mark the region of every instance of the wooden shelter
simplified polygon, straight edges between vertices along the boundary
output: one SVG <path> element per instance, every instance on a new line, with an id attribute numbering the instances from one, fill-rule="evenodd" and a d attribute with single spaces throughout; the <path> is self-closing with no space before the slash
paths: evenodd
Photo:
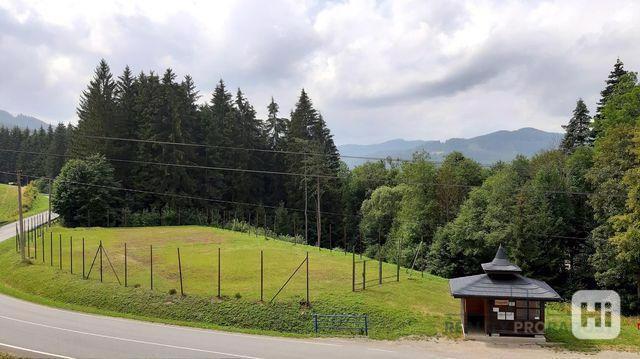
<path id="1" fill-rule="evenodd" d="M 537 336 L 544 336 L 545 309 L 545 303 L 551 301 L 561 301 L 561 296 L 545 282 L 525 277 L 520 274 L 522 270 L 516 265 L 509 261 L 502 246 L 500 246 L 492 262 L 482 264 L 483 274 L 469 276 L 450 279 L 449 283 L 452 296 L 461 299 L 461 315 L 463 331 L 465 335 L 469 333 L 483 333 L 487 335 Z"/>

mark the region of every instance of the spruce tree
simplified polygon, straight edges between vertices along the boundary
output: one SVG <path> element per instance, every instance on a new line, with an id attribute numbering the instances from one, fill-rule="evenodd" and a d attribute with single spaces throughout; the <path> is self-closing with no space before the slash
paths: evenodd
<path id="1" fill-rule="evenodd" d="M 597 104 L 596 113 L 594 117 L 594 121 L 595 123 L 599 122 L 602 118 L 602 111 L 607 101 L 612 94 L 616 86 L 620 81 L 623 76 L 629 72 L 624 69 L 624 63 L 618 58 L 617 58 L 612 70 L 609 75 L 607 80 L 605 82 L 606 86 L 601 92 L 601 97 Z M 594 126 L 592 137 L 596 138 L 599 134 L 597 130 L 598 126 Z"/>
<path id="2" fill-rule="evenodd" d="M 341 212 L 342 204 L 339 181 L 333 177 L 337 177 L 340 170 L 340 162 L 338 152 L 331 134 L 322 117 L 314 107 L 306 91 L 303 89 L 294 110 L 292 111 L 286 138 L 287 150 L 291 152 L 300 152 L 309 154 L 290 154 L 287 159 L 287 171 L 308 175 L 304 177 L 291 177 L 286 184 L 288 199 L 287 203 L 303 209 L 305 201 L 305 183 L 307 188 L 306 195 L 309 208 L 309 229 L 308 238 L 310 242 L 323 236 L 318 236 L 316 222 L 318 213 L 316 201 L 320 198 L 320 212 Z M 325 219 L 333 221 L 333 228 L 340 232 L 339 222 L 334 219 Z"/>
<path id="3" fill-rule="evenodd" d="M 86 136 L 109 136 L 113 131 L 113 120 L 116 112 L 115 93 L 116 84 L 106 61 L 103 58 L 95 70 L 94 76 L 87 88 L 82 94 L 80 99 L 80 103 L 77 109 L 78 121 L 77 127 L 73 139 L 71 149 L 71 154 L 80 157 L 97 153 L 106 154 L 108 146 L 105 140 L 88 137 Z"/>
<path id="4" fill-rule="evenodd" d="M 588 145 L 592 142 L 591 119 L 588 108 L 582 99 L 579 99 L 573 112 L 573 115 L 567 125 L 563 126 L 566 132 L 561 144 L 561 149 L 567 153 L 572 153 L 577 147 Z"/>
<path id="5" fill-rule="evenodd" d="M 268 143 L 271 149 L 282 149 L 283 145 L 282 140 L 286 132 L 287 128 L 287 122 L 285 118 L 278 118 L 279 106 L 272 97 L 271 101 L 267 107 L 268 111 L 268 116 L 265 127 L 266 136 L 268 140 Z"/>

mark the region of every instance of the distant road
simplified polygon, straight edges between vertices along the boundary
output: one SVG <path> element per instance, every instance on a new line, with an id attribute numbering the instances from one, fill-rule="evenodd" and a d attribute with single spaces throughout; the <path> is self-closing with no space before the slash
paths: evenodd
<path id="1" fill-rule="evenodd" d="M 16 224 L 18 222 L 13 222 L 0 227 L 0 241 L 3 241 L 9 238 L 11 238 L 15 236 L 15 232 Z M 56 219 L 58 218 L 58 214 L 52 212 L 51 216 L 52 220 Z M 26 220 L 30 218 L 35 218 L 40 214 L 38 214 L 23 218 Z M 45 211 L 44 213 L 49 213 Z"/>
<path id="2" fill-rule="evenodd" d="M 300 358 L 304 359 L 413 358 L 509 358 L 516 357 L 520 359 L 548 357 L 565 358 L 580 358 L 580 353 L 557 352 L 534 345 L 506 342 L 498 345 L 472 341 L 458 342 L 445 340 L 438 342 L 432 340 L 414 341 L 374 341 L 363 339 L 296 339 L 243 334 L 158 324 L 140 321 L 87 314 L 51 308 L 0 294 L 0 352 L 11 352 L 21 357 L 82 358 L 216 358 L 279 359 Z M 15 233 L 15 223 L 0 228 L 0 241 L 13 237 Z M 600 357 L 615 358 L 634 357 L 632 353 L 596 353 L 593 358 Z"/>

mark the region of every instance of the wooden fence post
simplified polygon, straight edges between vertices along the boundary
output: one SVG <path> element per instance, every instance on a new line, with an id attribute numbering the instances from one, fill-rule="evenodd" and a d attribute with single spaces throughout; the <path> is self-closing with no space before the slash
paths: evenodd
<path id="1" fill-rule="evenodd" d="M 71 235 L 69 240 L 70 246 L 70 273 L 73 274 L 73 239 Z"/>
<path id="2" fill-rule="evenodd" d="M 378 242 L 379 240 L 378 252 L 379 272 L 379 283 L 381 286 L 382 282 L 383 270 L 381 256 L 382 256 L 381 251 L 382 246 L 381 243 L 381 233 L 379 228 L 378 233 Z"/>
<path id="3" fill-rule="evenodd" d="M 179 273 L 180 285 L 180 290 L 181 296 L 184 296 L 183 285 L 183 281 L 181 265 L 181 259 L 179 246 L 177 249 Z"/>
<path id="4" fill-rule="evenodd" d="M 220 285 L 221 275 L 220 270 L 221 272 L 221 255 L 220 248 L 218 248 L 218 263 L 217 282 L 217 297 L 220 298 L 221 296 L 221 290 Z"/>
<path id="5" fill-rule="evenodd" d="M 59 237 L 59 269 L 62 269 L 62 234 L 60 234 Z"/>
<path id="6" fill-rule="evenodd" d="M 400 268 L 401 252 L 400 237 L 398 237 L 397 242 L 398 242 L 397 249 L 397 271 L 396 276 L 397 282 L 399 282 L 400 274 Z"/>
<path id="7" fill-rule="evenodd" d="M 153 289 L 153 248 L 151 244 L 150 246 L 150 287 L 152 291 Z"/>
<path id="8" fill-rule="evenodd" d="M 355 250 L 352 254 L 352 292 L 355 292 Z"/>
<path id="9" fill-rule="evenodd" d="M 362 262 L 363 264 L 363 268 L 362 277 L 363 279 L 362 288 L 363 292 L 366 288 L 366 260 L 363 260 Z"/>
<path id="10" fill-rule="evenodd" d="M 127 261 L 127 245 L 125 241 L 124 246 L 124 284 L 126 288 L 128 285 L 128 280 Z"/>
<path id="11" fill-rule="evenodd" d="M 100 241 L 99 248 L 100 256 L 99 260 L 101 261 L 99 263 L 100 267 L 100 281 L 103 282 L 103 260 L 102 241 Z"/>

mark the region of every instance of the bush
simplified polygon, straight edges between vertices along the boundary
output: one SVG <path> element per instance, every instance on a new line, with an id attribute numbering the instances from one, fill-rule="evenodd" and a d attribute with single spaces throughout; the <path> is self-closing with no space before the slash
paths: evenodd
<path id="1" fill-rule="evenodd" d="M 39 194 L 39 192 L 34 182 L 32 181 L 24 188 L 23 193 L 22 204 L 23 210 L 28 211 L 32 206 L 36 199 Z"/>
<path id="2" fill-rule="evenodd" d="M 114 169 L 103 156 L 93 155 L 85 160 L 73 159 L 67 162 L 54 182 L 51 199 L 53 210 L 59 214 L 64 224 L 71 227 L 80 226 L 106 226 L 109 221 L 109 213 L 114 213 L 114 208 L 119 208 L 120 199 L 118 189 L 120 185 L 114 178 Z"/>

